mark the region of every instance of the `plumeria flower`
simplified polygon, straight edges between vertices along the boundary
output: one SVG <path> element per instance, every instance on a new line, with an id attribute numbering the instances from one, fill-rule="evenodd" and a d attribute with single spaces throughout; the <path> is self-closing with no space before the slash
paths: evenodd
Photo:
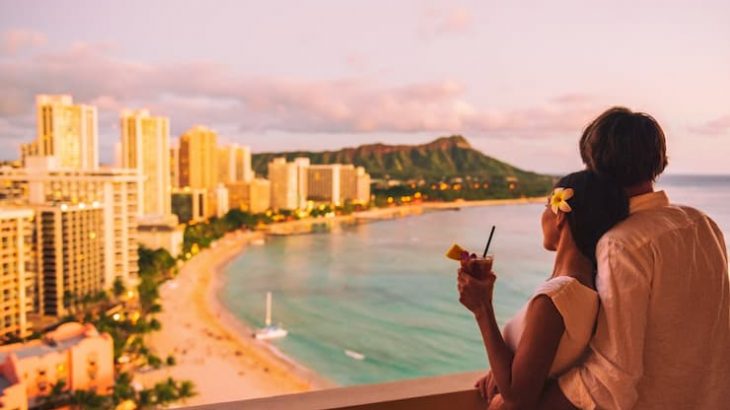
<path id="1" fill-rule="evenodd" d="M 558 210 L 566 213 L 572 212 L 572 209 L 568 203 L 567 200 L 574 196 L 574 192 L 572 188 L 566 188 L 556 187 L 553 192 L 550 199 L 549 204 L 553 213 L 558 214 Z"/>

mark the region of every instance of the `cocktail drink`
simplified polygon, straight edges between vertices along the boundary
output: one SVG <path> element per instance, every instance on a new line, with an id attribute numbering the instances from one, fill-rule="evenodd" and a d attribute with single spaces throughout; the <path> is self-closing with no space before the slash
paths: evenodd
<path id="1" fill-rule="evenodd" d="M 446 253 L 446 256 L 451 259 L 459 261 L 466 272 L 476 278 L 482 280 L 486 279 L 492 270 L 493 262 L 493 256 L 489 255 L 482 257 L 470 253 L 455 243 Z"/>
<path id="2" fill-rule="evenodd" d="M 474 258 L 470 258 L 467 265 L 467 272 L 472 276 L 477 279 L 481 280 L 485 280 L 492 271 L 493 261 L 493 255 L 489 255 L 485 257 L 478 256 Z"/>

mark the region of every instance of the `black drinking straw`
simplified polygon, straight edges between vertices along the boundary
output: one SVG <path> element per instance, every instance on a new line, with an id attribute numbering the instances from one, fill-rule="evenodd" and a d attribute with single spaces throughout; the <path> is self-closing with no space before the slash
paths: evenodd
<path id="1" fill-rule="evenodd" d="M 484 250 L 483 254 L 483 258 L 486 258 L 488 250 L 490 246 L 495 229 L 495 226 L 493 225 L 489 236 L 488 241 Z"/>

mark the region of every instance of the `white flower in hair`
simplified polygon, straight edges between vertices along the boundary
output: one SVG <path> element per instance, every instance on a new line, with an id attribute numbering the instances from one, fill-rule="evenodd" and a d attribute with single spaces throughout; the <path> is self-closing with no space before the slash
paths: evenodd
<path id="1" fill-rule="evenodd" d="M 552 212 L 556 214 L 560 211 L 567 213 L 571 212 L 572 210 L 571 206 L 567 202 L 574 194 L 573 188 L 568 188 L 556 187 L 551 195 L 549 202 Z"/>

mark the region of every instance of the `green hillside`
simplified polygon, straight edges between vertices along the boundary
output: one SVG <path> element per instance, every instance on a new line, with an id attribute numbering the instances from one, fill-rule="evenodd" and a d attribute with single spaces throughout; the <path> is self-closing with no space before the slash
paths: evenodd
<path id="1" fill-rule="evenodd" d="M 508 185 L 508 181 L 516 181 L 524 194 L 542 194 L 548 192 L 552 184 L 552 177 L 522 170 L 484 154 L 473 148 L 463 136 L 456 135 L 448 137 L 441 137 L 429 143 L 420 145 L 396 145 L 372 144 L 332 151 L 316 152 L 299 151 L 295 152 L 254 154 L 252 160 L 255 171 L 260 175 L 267 175 L 267 163 L 273 158 L 284 156 L 290 161 L 297 157 L 308 157 L 313 164 L 343 163 L 363 166 L 374 179 L 423 180 L 428 182 L 447 181 L 456 178 L 490 182 L 495 188 Z"/>

